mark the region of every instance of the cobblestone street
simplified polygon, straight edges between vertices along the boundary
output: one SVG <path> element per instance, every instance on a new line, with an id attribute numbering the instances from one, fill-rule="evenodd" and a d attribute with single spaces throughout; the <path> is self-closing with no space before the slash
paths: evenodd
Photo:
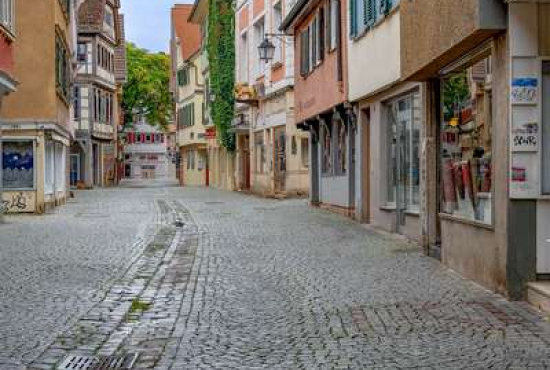
<path id="1" fill-rule="evenodd" d="M 550 326 L 548 319 L 523 303 L 510 303 L 451 272 L 435 260 L 423 256 L 416 247 L 373 232 L 355 222 L 307 205 L 305 200 L 272 200 L 209 189 L 181 188 L 159 183 L 128 183 L 121 188 L 76 192 L 76 198 L 47 216 L 10 216 L 0 230 L 0 369 L 56 369 L 69 354 L 92 357 L 139 353 L 133 369 L 461 369 L 550 369 Z"/>

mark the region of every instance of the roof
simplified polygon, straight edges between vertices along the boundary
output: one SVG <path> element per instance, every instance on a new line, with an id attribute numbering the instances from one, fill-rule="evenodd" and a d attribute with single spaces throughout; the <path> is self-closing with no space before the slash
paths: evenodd
<path id="1" fill-rule="evenodd" d="M 173 35 L 176 37 L 171 41 L 179 44 L 179 48 L 181 52 L 182 59 L 186 60 L 198 51 L 201 47 L 201 36 L 200 27 L 196 24 L 190 22 L 189 17 L 193 8 L 193 4 L 177 4 L 172 8 L 171 17 L 172 21 Z"/>
<path id="2" fill-rule="evenodd" d="M 193 23 L 200 24 L 204 18 L 208 15 L 208 0 L 195 0 L 191 12 L 189 16 L 189 21 Z"/>
<path id="3" fill-rule="evenodd" d="M 278 30 L 285 31 L 294 26 L 295 24 L 307 10 L 311 6 L 318 2 L 315 0 L 297 0 L 293 7 L 292 7 L 287 15 L 283 20 Z"/>

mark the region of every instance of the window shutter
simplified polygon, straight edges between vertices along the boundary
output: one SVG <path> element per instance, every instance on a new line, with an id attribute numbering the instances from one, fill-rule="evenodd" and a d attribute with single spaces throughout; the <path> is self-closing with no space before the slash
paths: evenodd
<path id="1" fill-rule="evenodd" d="M 350 36 L 354 38 L 357 34 L 357 2 L 360 1 L 370 1 L 368 0 L 350 0 Z"/>
<path id="2" fill-rule="evenodd" d="M 372 26 L 375 22 L 376 17 L 375 10 L 375 1 L 377 0 L 364 0 L 364 15 L 363 13 L 364 23 L 366 27 L 368 27 Z M 385 0 L 380 1 L 385 2 Z"/>
<path id="3" fill-rule="evenodd" d="M 318 16 L 316 16 L 313 21 L 311 27 L 311 54 L 312 66 L 310 67 L 314 67 L 317 63 L 318 59 L 317 50 L 317 35 L 318 37 L 317 28 Z"/>

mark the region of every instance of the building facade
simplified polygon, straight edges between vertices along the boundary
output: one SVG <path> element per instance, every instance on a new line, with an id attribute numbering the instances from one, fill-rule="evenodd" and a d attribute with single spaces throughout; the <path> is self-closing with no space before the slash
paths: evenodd
<path id="1" fill-rule="evenodd" d="M 119 14 L 120 0 L 83 0 L 78 9 L 78 41 L 76 54 L 77 58 L 77 74 L 73 90 L 75 131 L 76 139 L 71 148 L 71 185 L 89 188 L 96 186 L 108 186 L 116 183 L 116 145 L 117 131 L 121 116 L 119 112 L 122 85 L 126 77 L 119 72 L 115 73 L 115 57 L 124 41 L 121 36 L 121 19 Z"/>
<path id="2" fill-rule="evenodd" d="M 511 298 L 537 300 L 543 296 L 550 297 L 549 284 L 539 283 L 550 273 L 550 250 L 547 227 L 549 216 L 546 192 L 547 165 L 546 136 L 549 116 L 547 107 L 550 43 L 549 31 L 550 6 L 544 2 L 464 1 L 401 1 L 401 73 L 404 80 L 421 82 L 425 91 L 422 105 L 424 116 L 421 132 L 420 177 L 421 181 L 420 214 L 423 243 L 430 253 L 440 257 L 444 263 L 463 275 Z"/>
<path id="3" fill-rule="evenodd" d="M 12 44 L 13 54 L 6 52 L 6 42 L 2 41 L 0 61 L 4 66 L 8 65 L 20 84 L 17 91 L 4 98 L 0 115 L 2 122 L 2 142 L 3 168 L 2 175 L 3 199 L 7 206 L 7 212 L 19 212 L 42 213 L 48 208 L 65 203 L 67 195 L 68 177 L 68 153 L 73 133 L 71 117 L 71 97 L 70 86 L 72 79 L 72 57 L 74 49 L 74 3 L 70 0 L 45 0 L 35 3 L 31 12 L 28 8 L 28 3 L 21 1 L 2 1 L 2 5 L 7 6 L 1 13 L 4 24 L 13 25 L 13 16 L 3 12 L 11 6 L 15 6 L 17 38 Z M 0 39 L 5 39 L 4 32 Z"/>
<path id="4" fill-rule="evenodd" d="M 295 51 L 295 86 L 294 91 L 295 121 L 300 128 L 309 130 L 310 140 L 309 150 L 310 198 L 312 204 L 319 205 L 352 217 L 355 213 L 355 118 L 347 97 L 347 71 L 348 67 L 346 41 L 348 18 L 347 2 L 338 0 L 330 1 L 320 1 L 298 0 L 282 22 L 280 29 L 294 35 Z"/>
<path id="5" fill-rule="evenodd" d="M 194 5 L 188 4 L 184 5 L 179 4 L 172 7 L 172 37 L 171 41 L 172 75 L 172 87 L 175 103 L 176 144 L 179 155 L 179 165 L 178 172 L 180 184 L 184 186 L 209 186 L 209 175 L 207 165 L 207 144 L 205 136 L 205 121 L 203 117 L 205 86 L 202 50 L 201 30 L 199 25 L 190 22 L 188 18 Z"/>
<path id="6" fill-rule="evenodd" d="M 226 149 L 220 142 L 216 130 L 216 128 L 211 118 L 210 111 L 211 104 L 215 104 L 215 95 L 210 94 L 210 78 L 207 48 L 208 38 L 208 21 L 209 13 L 207 0 L 197 0 L 194 4 L 189 17 L 189 21 L 199 26 L 201 37 L 200 61 L 202 78 L 204 82 L 204 88 L 203 97 L 204 105 L 202 114 L 204 123 L 207 153 L 207 159 L 205 167 L 208 175 L 208 185 L 216 188 L 233 191 L 237 189 L 237 182 L 235 174 L 235 153 Z"/>
<path id="7" fill-rule="evenodd" d="M 15 0 L 1 0 L 0 3 L 0 115 L 2 107 L 2 99 L 9 94 L 15 91 L 17 83 L 13 75 L 14 62 L 13 45 L 15 38 Z M 4 200 L 2 194 L 3 183 L 2 178 L 3 164 L 0 168 L 0 222 L 3 213 L 10 207 L 11 203 L 9 199 Z M 0 121 L 0 154 L 3 153 L 2 144 L 2 124 Z"/>
<path id="8" fill-rule="evenodd" d="M 124 147 L 124 178 L 135 179 L 165 179 L 170 177 L 170 159 L 168 155 L 167 142 L 165 132 L 155 126 L 148 123 L 142 118 L 138 116 L 137 121 L 123 131 L 126 143 Z"/>
<path id="9" fill-rule="evenodd" d="M 349 58 L 349 100 L 354 104 L 354 113 L 357 118 L 356 157 L 356 219 L 390 232 L 399 233 L 417 241 L 421 241 L 420 208 L 421 199 L 420 168 L 420 141 L 422 129 L 422 84 L 401 80 L 400 33 L 400 0 L 350 0 L 350 28 L 346 38 Z"/>
<path id="10" fill-rule="evenodd" d="M 237 140 L 236 167 L 237 187 L 242 190 L 251 190 L 256 194 L 281 196 L 307 194 L 308 190 L 309 145 L 307 132 L 298 129 L 294 121 L 294 47 L 292 38 L 279 35 L 279 28 L 290 7 L 290 0 L 264 1 L 241 0 L 237 3 L 235 41 L 237 57 L 236 72 L 236 117 L 233 125 Z M 273 57 L 269 60 L 261 60 L 258 48 L 266 39 L 274 46 Z"/>

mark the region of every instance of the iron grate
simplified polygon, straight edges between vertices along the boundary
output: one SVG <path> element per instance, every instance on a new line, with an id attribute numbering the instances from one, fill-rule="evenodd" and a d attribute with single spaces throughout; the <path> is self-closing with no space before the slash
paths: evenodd
<path id="1" fill-rule="evenodd" d="M 71 355 L 65 358 L 65 360 L 56 368 L 59 370 L 128 370 L 132 368 L 137 358 L 138 354 L 126 354 L 119 356 L 102 356 L 96 357 L 76 355 Z"/>

